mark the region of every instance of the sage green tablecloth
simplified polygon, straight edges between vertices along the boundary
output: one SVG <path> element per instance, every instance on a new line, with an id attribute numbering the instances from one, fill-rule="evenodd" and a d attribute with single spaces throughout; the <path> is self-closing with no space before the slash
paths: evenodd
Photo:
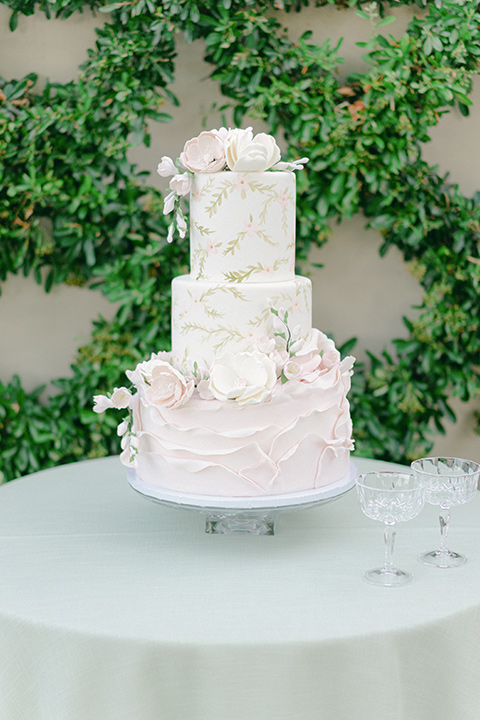
<path id="1" fill-rule="evenodd" d="M 415 561 L 419 551 L 435 548 L 439 535 L 436 509 L 428 505 L 417 519 L 398 528 L 395 556 L 399 565 L 414 572 L 414 583 L 398 589 L 375 588 L 362 581 L 363 570 L 380 563 L 383 556 L 382 527 L 361 514 L 354 490 L 328 505 L 278 516 L 275 536 L 211 536 L 204 534 L 204 518 L 197 513 L 164 508 L 137 495 L 126 483 L 125 472 L 116 457 L 61 467 L 23 478 L 0 488 L 0 720 L 300 720 L 480 720 L 480 499 L 454 510 L 450 538 L 453 549 L 464 551 L 471 560 L 463 568 L 447 571 L 426 568 Z M 357 459 L 358 469 L 389 468 L 385 463 Z"/>

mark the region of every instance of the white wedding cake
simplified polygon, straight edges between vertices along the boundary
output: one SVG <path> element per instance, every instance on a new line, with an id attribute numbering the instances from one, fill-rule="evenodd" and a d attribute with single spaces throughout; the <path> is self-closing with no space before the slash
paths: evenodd
<path id="1" fill-rule="evenodd" d="M 253 136 L 252 130 L 220 130 L 202 133 L 187 143 L 176 164 L 165 156 L 157 168 L 160 175 L 172 177 L 164 211 L 174 213 L 168 236 L 170 242 L 176 230 L 184 238 L 187 226 L 180 204 L 181 197 L 190 194 L 190 275 L 176 277 L 172 283 L 172 353 L 156 353 L 127 374 L 133 387 L 116 388 L 110 396 L 95 396 L 95 410 L 99 412 L 111 407 L 128 409 L 128 416 L 120 425 L 123 465 L 133 468 L 145 487 L 204 495 L 234 497 L 274 495 L 304 491 L 333 484 L 348 475 L 353 444 L 348 394 L 354 358 L 341 359 L 332 340 L 311 326 L 311 280 L 295 274 L 295 172 L 308 160 L 281 163 L 279 150 L 272 136 L 261 134 Z"/>

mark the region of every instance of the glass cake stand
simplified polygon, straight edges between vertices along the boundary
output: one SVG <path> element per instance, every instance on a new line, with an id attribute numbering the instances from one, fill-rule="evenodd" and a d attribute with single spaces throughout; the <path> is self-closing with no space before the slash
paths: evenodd
<path id="1" fill-rule="evenodd" d="M 247 533 L 257 535 L 274 535 L 274 519 L 279 514 L 312 507 L 330 502 L 342 496 L 354 486 L 357 469 L 351 461 L 348 473 L 340 480 L 325 487 L 294 493 L 282 494 L 265 497 L 224 497 L 190 494 L 154 488 L 144 482 L 137 474 L 133 468 L 127 468 L 127 478 L 131 487 L 147 499 L 172 508 L 197 511 L 206 516 L 205 532 L 211 534 Z"/>

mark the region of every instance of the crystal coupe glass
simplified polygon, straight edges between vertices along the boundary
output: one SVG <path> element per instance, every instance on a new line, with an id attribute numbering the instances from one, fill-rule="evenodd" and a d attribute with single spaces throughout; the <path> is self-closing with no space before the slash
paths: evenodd
<path id="1" fill-rule="evenodd" d="M 418 557 L 421 563 L 441 568 L 451 568 L 463 565 L 467 560 L 466 556 L 449 550 L 446 544 L 450 521 L 450 510 L 452 506 L 466 503 L 475 496 L 480 475 L 480 465 L 475 462 L 453 457 L 428 457 L 416 460 L 411 465 L 412 472 L 425 484 L 425 499 L 430 504 L 440 506 L 441 510 L 439 517 L 441 538 L 440 547 L 436 550 L 427 552 Z"/>
<path id="2" fill-rule="evenodd" d="M 417 516 L 423 507 L 424 503 L 424 483 L 413 474 L 390 471 L 378 471 L 364 474 L 356 478 L 357 494 L 362 511 L 367 517 L 383 522 L 384 526 L 385 558 L 383 566 L 369 570 L 364 575 L 364 579 L 372 584 L 390 587 L 404 585 L 412 580 L 412 576 L 409 572 L 396 568 L 393 563 L 393 552 L 396 533 L 394 529 L 397 522 L 405 522 Z"/>

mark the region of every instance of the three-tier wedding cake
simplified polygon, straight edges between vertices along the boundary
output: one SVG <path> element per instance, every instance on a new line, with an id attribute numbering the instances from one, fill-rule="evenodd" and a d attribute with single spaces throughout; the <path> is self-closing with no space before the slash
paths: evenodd
<path id="1" fill-rule="evenodd" d="M 158 167 L 159 175 L 172 177 L 164 211 L 173 215 L 168 238 L 170 242 L 176 230 L 183 238 L 188 227 L 181 208 L 181 197 L 190 194 L 190 275 L 176 277 L 172 283 L 172 353 L 156 353 L 127 374 L 132 388 L 116 388 L 110 396 L 96 396 L 95 408 L 99 413 L 109 407 L 128 408 L 128 417 L 119 425 L 123 451 L 120 458 L 127 467 L 133 468 L 145 487 L 224 497 L 279 495 L 324 487 L 348 475 L 352 428 L 347 397 L 354 358 L 341 358 L 332 340 L 311 325 L 311 280 L 295 274 L 295 173 L 307 160 L 283 163 L 274 138 L 264 134 L 253 135 L 251 128 L 230 130 L 222 129 L 203 133 L 188 142 L 176 163 L 164 156 Z"/>

